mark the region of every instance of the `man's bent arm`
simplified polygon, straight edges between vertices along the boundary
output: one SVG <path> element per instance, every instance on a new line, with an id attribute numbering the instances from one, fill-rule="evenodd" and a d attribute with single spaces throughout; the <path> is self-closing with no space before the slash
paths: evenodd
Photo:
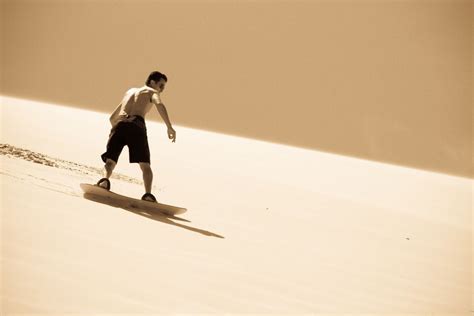
<path id="1" fill-rule="evenodd" d="M 116 123 L 118 118 L 121 111 L 121 109 L 122 103 L 120 103 L 111 115 L 109 119 L 109 120 L 113 127 Z"/>

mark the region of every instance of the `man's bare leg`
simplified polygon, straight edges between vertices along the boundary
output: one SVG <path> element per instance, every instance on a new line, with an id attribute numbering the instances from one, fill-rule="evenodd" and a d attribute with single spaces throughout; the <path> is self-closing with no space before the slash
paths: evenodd
<path id="1" fill-rule="evenodd" d="M 112 174 L 113 171 L 116 165 L 116 162 L 110 159 L 106 159 L 106 162 L 104 168 L 104 177 L 108 179 L 109 179 Z"/>
<path id="2" fill-rule="evenodd" d="M 151 167 L 149 163 L 139 163 L 141 169 L 143 173 L 143 179 L 146 193 L 151 193 L 152 184 L 153 178 L 153 173 Z"/>
<path id="3" fill-rule="evenodd" d="M 103 172 L 104 178 L 100 179 L 96 184 L 108 190 L 110 190 L 110 183 L 109 179 L 116 165 L 116 162 L 110 159 L 106 159 L 106 162 L 104 166 L 104 170 Z"/>

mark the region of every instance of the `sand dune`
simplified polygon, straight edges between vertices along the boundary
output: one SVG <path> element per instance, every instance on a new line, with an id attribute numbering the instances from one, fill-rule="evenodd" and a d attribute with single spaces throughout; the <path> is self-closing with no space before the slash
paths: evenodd
<path id="1" fill-rule="evenodd" d="M 78 314 L 82 315 L 129 314 L 357 314 L 424 315 L 469 314 L 472 307 L 472 253 L 471 180 L 246 139 L 177 127 L 177 144 L 168 143 L 162 124 L 148 124 L 156 179 L 153 190 L 162 202 L 186 207 L 189 211 L 175 219 L 118 207 L 83 198 L 79 183 L 97 181 L 101 166 L 99 156 L 107 138 L 107 117 L 101 114 L 18 100 L 9 99 L 2 106 L 1 159 L 0 163 L 2 234 L 2 314 L 7 315 L 32 314 L 51 315 Z M 116 169 L 121 175 L 112 180 L 114 191 L 131 196 L 141 196 L 143 189 L 136 166 L 128 166 L 125 151 Z M 56 124 L 48 128 L 24 112 L 47 112 Z"/>

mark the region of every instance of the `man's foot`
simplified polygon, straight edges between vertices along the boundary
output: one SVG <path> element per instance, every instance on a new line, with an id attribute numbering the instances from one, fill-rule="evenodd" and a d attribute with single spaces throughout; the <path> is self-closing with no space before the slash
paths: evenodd
<path id="1" fill-rule="evenodd" d="M 110 183 L 109 179 L 105 178 L 103 178 L 99 180 L 96 185 L 103 188 L 107 190 L 110 190 Z"/>
<path id="2" fill-rule="evenodd" d="M 141 199 L 145 201 L 154 202 L 156 203 L 157 201 L 153 194 L 149 193 L 145 193 L 142 197 Z"/>

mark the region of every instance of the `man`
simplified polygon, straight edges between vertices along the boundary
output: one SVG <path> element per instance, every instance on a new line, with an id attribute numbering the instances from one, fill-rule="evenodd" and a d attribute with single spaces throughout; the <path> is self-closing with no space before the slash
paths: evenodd
<path id="1" fill-rule="evenodd" d="M 167 82 L 167 76 L 157 71 L 153 71 L 149 76 L 144 87 L 128 89 L 122 101 L 117 107 L 110 117 L 112 128 L 110 133 L 106 152 L 100 156 L 105 163 L 105 177 L 99 180 L 96 184 L 110 191 L 110 177 L 115 167 L 123 147 L 127 145 L 129 149 L 129 163 L 138 163 L 143 173 L 143 179 L 146 193 L 142 196 L 142 200 L 156 202 L 156 198 L 151 193 L 153 174 L 150 165 L 150 153 L 148 144 L 146 127 L 144 118 L 154 104 L 167 126 L 167 131 L 169 139 L 174 143 L 176 140 L 176 133 L 172 126 L 165 106 L 160 99 L 160 94 L 164 89 Z"/>

